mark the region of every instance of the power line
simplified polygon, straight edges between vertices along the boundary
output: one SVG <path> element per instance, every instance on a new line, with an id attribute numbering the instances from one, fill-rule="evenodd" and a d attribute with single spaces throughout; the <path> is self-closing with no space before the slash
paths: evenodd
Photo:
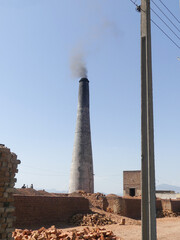
<path id="1" fill-rule="evenodd" d="M 151 7 L 151 11 L 164 23 L 168 28 L 168 30 L 169 28 L 171 32 L 180 40 L 180 37 L 170 28 L 172 27 L 168 27 L 170 26 L 157 14 Z M 180 30 L 178 30 L 179 31 L 180 33 Z"/>
<path id="2" fill-rule="evenodd" d="M 161 0 L 159 0 L 161 3 L 167 10 L 177 21 L 179 24 L 180 22 L 177 18 L 169 9 Z M 151 1 L 152 1 L 153 0 L 151 0 Z"/>
<path id="3" fill-rule="evenodd" d="M 179 50 L 180 48 L 180 47 L 166 32 L 154 21 L 151 17 L 151 22 L 166 36 Z M 130 0 L 134 5 L 138 6 L 134 1 Z"/>
<path id="4" fill-rule="evenodd" d="M 135 4 L 137 3 L 133 1 L 133 0 L 129 0 L 137 7 L 139 5 Z"/>
<path id="5" fill-rule="evenodd" d="M 174 45 L 180 49 L 180 47 L 168 34 L 157 24 L 151 19 L 151 22 L 158 28 L 159 28 L 160 31 L 165 35 L 166 35 L 166 36 Z"/>
<path id="6" fill-rule="evenodd" d="M 137 0 L 134 2 L 133 0 L 129 0 L 136 6 L 136 11 L 140 12 L 141 10 L 144 11 L 140 8 L 142 7 L 136 3 L 137 1 Z"/>
<path id="7" fill-rule="evenodd" d="M 171 20 L 161 9 L 153 0 L 151 0 L 153 3 L 159 10 L 169 21 L 169 23 L 170 21 L 172 25 L 180 32 L 180 30 Z M 151 9 L 152 11 L 152 8 Z"/>

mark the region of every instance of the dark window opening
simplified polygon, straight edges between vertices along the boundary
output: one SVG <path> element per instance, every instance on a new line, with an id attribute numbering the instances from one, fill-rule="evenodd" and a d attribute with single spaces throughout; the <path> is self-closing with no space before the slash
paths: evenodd
<path id="1" fill-rule="evenodd" d="M 130 188 L 129 191 L 129 195 L 132 197 L 136 196 L 135 195 L 135 188 Z"/>

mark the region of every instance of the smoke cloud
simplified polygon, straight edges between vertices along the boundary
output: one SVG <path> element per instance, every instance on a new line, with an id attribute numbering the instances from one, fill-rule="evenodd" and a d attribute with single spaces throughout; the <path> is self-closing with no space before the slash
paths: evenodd
<path id="1" fill-rule="evenodd" d="M 82 48 L 83 47 L 79 47 L 75 48 L 72 52 L 72 54 L 70 58 L 70 65 L 72 76 L 72 77 L 79 78 L 87 78 L 87 71 L 85 59 L 85 54 Z"/>
<path id="2" fill-rule="evenodd" d="M 81 37 L 80 41 L 77 44 L 71 52 L 70 59 L 70 65 L 71 73 L 73 78 L 81 78 L 86 77 L 87 79 L 87 72 L 86 61 L 88 54 L 92 54 L 93 50 L 98 51 L 99 46 L 103 44 L 105 39 L 110 36 L 116 39 L 119 38 L 120 32 L 116 23 L 105 16 L 102 11 L 101 6 L 94 5 L 94 2 L 92 5 L 93 16 L 94 15 L 96 11 L 94 10 L 97 10 L 97 16 L 96 16 L 98 20 L 96 25 L 92 25 L 91 28 L 87 28 L 88 30 L 85 37 Z"/>

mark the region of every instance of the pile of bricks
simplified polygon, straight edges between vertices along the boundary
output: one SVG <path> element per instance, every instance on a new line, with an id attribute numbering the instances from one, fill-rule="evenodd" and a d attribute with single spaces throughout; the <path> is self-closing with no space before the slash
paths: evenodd
<path id="1" fill-rule="evenodd" d="M 73 224 L 84 226 L 102 226 L 112 224 L 116 224 L 116 222 L 110 219 L 112 218 L 108 217 L 107 217 L 103 214 L 96 213 L 94 214 L 77 214 L 72 217 L 70 221 Z"/>
<path id="2" fill-rule="evenodd" d="M 24 239 L 34 240 L 38 239 L 39 240 L 46 240 L 44 239 L 53 240 L 61 240 L 59 239 L 70 240 L 89 239 L 91 239 L 96 240 L 94 239 L 103 240 L 115 240 L 117 239 L 115 235 L 114 235 L 112 231 L 107 231 L 103 228 L 104 229 L 97 228 L 93 228 L 91 229 L 87 227 L 82 230 L 78 231 L 76 229 L 74 230 L 68 231 L 64 231 L 60 229 L 56 229 L 55 226 L 52 226 L 48 229 L 47 229 L 43 227 L 41 229 L 32 231 L 33 230 L 26 230 L 16 229 L 13 233 L 14 240 L 26 240 Z"/>
<path id="3" fill-rule="evenodd" d="M 16 154 L 10 152 L 10 149 L 6 148 L 3 144 L 0 144 L 0 239 L 4 239 L 2 240 L 8 239 L 12 239 L 12 233 L 14 230 L 13 226 L 14 224 L 15 217 L 14 216 L 14 209 L 15 211 L 14 204 L 14 200 L 13 195 L 14 185 L 16 181 L 15 176 L 18 170 L 17 169 L 17 165 L 20 164 L 20 160 L 17 160 L 17 158 Z"/>

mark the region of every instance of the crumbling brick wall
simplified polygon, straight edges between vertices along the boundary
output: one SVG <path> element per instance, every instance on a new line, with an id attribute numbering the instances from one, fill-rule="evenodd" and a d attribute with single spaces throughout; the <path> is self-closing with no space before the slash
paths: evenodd
<path id="1" fill-rule="evenodd" d="M 124 200 L 123 202 L 123 198 L 116 195 L 111 194 L 106 196 L 107 201 L 106 210 L 114 213 L 119 214 L 123 216 L 125 216 L 126 212 L 126 206 Z"/>
<path id="2" fill-rule="evenodd" d="M 17 165 L 20 164 L 20 160 L 17 160 L 17 155 L 11 152 L 9 148 L 7 148 L 2 144 L 0 144 L 0 239 L 5 240 L 9 239 L 7 240 L 13 239 L 12 237 L 12 233 L 14 230 L 14 220 L 15 222 L 14 212 L 15 208 L 14 207 L 14 200 L 13 193 L 14 185 L 16 181 L 15 175 L 17 172 Z"/>
<path id="3" fill-rule="evenodd" d="M 71 197 L 83 197 L 87 199 L 88 199 L 90 206 L 91 207 L 96 207 L 101 209 L 106 210 L 106 198 L 104 194 L 98 192 L 96 193 L 87 193 L 84 191 L 80 190 L 69 194 L 68 196 Z"/>
<path id="4" fill-rule="evenodd" d="M 93 206 L 103 210 L 105 210 L 104 206 L 105 204 L 106 198 L 103 196 L 96 196 L 95 194 L 91 196 L 86 196 L 86 199 L 88 199 L 91 207 L 92 206 Z"/>

